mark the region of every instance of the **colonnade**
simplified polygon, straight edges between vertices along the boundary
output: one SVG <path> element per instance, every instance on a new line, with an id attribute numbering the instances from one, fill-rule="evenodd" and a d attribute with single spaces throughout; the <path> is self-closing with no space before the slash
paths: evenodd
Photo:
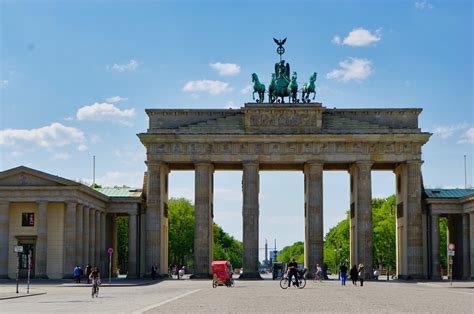
<path id="1" fill-rule="evenodd" d="M 430 276 L 433 279 L 441 279 L 440 266 L 440 218 L 444 216 L 447 220 L 448 231 L 447 238 L 447 242 L 455 244 L 455 256 L 453 257 L 452 271 L 453 278 L 458 279 L 474 279 L 474 212 L 468 212 L 470 213 L 450 214 L 431 213 L 430 218 Z M 448 271 L 445 268 L 445 273 Z M 441 248 L 446 250 L 448 248 Z"/>
<path id="2" fill-rule="evenodd" d="M 394 170 L 397 176 L 397 272 L 402 277 L 424 277 L 423 231 L 421 205 L 421 160 L 397 164 Z M 147 161 L 147 202 L 145 244 L 146 249 L 145 266 L 147 275 L 153 264 L 157 265 L 161 274 L 166 274 L 168 265 L 167 214 L 169 165 L 162 162 Z M 374 163 L 367 161 L 359 161 L 349 166 L 351 192 L 350 203 L 350 265 L 362 263 L 368 270 L 372 269 L 373 248 L 372 229 L 372 210 L 371 173 Z M 199 162 L 194 164 L 195 174 L 195 224 L 194 273 L 195 277 L 208 277 L 211 273 L 213 235 L 212 230 L 213 208 L 213 175 L 215 168 L 214 164 L 209 162 Z M 309 274 L 313 274 L 316 264 L 323 264 L 324 229 L 323 224 L 323 176 L 324 162 L 316 161 L 308 161 L 303 165 L 305 182 L 305 265 L 308 269 Z M 258 277 L 259 229 L 259 173 L 261 165 L 258 161 L 242 162 L 243 175 L 242 179 L 243 201 L 243 265 L 245 277 Z"/>

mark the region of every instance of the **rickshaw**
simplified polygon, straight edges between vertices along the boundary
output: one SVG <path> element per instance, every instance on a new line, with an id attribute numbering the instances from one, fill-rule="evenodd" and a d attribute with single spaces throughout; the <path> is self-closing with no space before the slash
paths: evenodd
<path id="1" fill-rule="evenodd" d="M 233 287 L 234 285 L 234 281 L 232 277 L 233 273 L 232 264 L 228 261 L 213 261 L 211 265 L 213 274 L 212 287 L 215 288 L 218 286 L 222 286 Z"/>

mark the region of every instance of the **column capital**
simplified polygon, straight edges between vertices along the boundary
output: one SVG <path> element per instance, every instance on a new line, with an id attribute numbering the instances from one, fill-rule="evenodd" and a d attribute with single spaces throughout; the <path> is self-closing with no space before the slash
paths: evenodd
<path id="1" fill-rule="evenodd" d="M 165 163 L 161 161 L 152 160 L 148 160 L 146 161 L 145 162 L 145 163 L 149 169 L 152 168 L 159 168 L 161 166 L 165 164 Z"/>
<path id="2" fill-rule="evenodd" d="M 407 160 L 406 163 L 409 166 L 420 166 L 425 162 L 422 160 Z"/>
<path id="3" fill-rule="evenodd" d="M 324 164 L 322 161 L 316 160 L 307 160 L 309 161 L 305 162 L 304 167 L 305 171 L 307 170 L 314 171 L 314 170 L 318 171 L 322 171 L 324 166 Z"/>
<path id="4" fill-rule="evenodd" d="M 212 172 L 213 170 L 214 172 L 214 164 L 209 161 L 198 161 L 194 163 L 194 167 L 196 171 L 199 168 L 210 168 Z"/>
<path id="5" fill-rule="evenodd" d="M 66 200 L 65 202 L 67 206 L 77 206 L 78 204 L 79 203 L 75 200 Z"/>
<path id="6" fill-rule="evenodd" d="M 365 161 L 361 160 L 363 161 L 356 161 L 355 164 L 356 165 L 359 167 L 372 167 L 374 163 L 375 162 L 369 161 Z"/>
<path id="7" fill-rule="evenodd" d="M 259 168 L 259 162 L 257 161 L 243 161 L 242 163 L 242 167 L 244 168 L 255 167 L 257 170 L 258 172 Z"/>

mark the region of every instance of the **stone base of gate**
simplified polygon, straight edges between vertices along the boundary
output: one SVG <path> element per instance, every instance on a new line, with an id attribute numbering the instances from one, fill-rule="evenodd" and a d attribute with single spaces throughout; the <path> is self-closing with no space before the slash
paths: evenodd
<path id="1" fill-rule="evenodd" d="M 262 278 L 258 272 L 244 272 L 244 273 L 240 275 L 239 279 L 242 280 L 261 280 Z"/>

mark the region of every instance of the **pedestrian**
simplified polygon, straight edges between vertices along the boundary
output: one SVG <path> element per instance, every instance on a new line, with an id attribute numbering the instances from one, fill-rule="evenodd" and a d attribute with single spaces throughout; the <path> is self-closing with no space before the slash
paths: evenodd
<path id="1" fill-rule="evenodd" d="M 157 267 L 156 264 L 153 264 L 152 268 L 151 266 L 151 272 L 152 280 L 155 280 L 157 271 Z"/>
<path id="2" fill-rule="evenodd" d="M 327 273 L 328 267 L 326 263 L 323 263 L 322 270 L 322 275 L 324 280 L 328 280 L 328 276 Z"/>
<path id="3" fill-rule="evenodd" d="M 341 279 L 341 283 L 344 287 L 346 284 L 346 277 L 347 269 L 348 269 L 346 265 L 344 264 L 343 263 L 340 267 L 340 275 Z"/>
<path id="4" fill-rule="evenodd" d="M 365 268 L 363 264 L 359 264 L 358 275 L 360 281 L 360 285 L 363 286 L 363 282 L 365 277 Z"/>
<path id="5" fill-rule="evenodd" d="M 358 272 L 357 265 L 353 265 L 353 266 L 350 271 L 350 275 L 353 285 L 357 286 L 358 276 Z"/>
<path id="6" fill-rule="evenodd" d="M 89 277 L 92 271 L 92 268 L 90 264 L 88 263 L 85 268 L 86 270 L 87 285 L 88 284 L 92 283 L 91 282 L 90 278 Z"/>
<path id="7" fill-rule="evenodd" d="M 76 265 L 73 271 L 73 275 L 75 279 L 76 284 L 77 283 L 80 283 L 80 279 L 82 271 L 79 265 Z"/>

